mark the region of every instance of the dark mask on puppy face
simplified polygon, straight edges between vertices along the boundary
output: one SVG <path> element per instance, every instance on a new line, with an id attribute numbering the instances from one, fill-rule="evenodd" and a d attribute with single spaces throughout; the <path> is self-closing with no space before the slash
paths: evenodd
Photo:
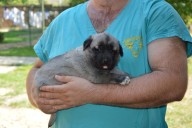
<path id="1" fill-rule="evenodd" d="M 123 56 L 123 51 L 121 46 L 118 40 L 111 36 L 111 35 L 104 33 L 101 33 L 90 36 L 87 40 L 85 40 L 83 47 L 84 47 L 83 49 L 84 51 L 89 50 L 89 55 L 91 63 L 98 69 L 103 70 L 109 70 L 113 69 L 116 65 L 118 61 L 120 56 Z"/>

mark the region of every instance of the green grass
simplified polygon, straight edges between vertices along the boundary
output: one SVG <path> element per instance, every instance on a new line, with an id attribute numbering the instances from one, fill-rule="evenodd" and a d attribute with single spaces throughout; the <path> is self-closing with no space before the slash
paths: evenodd
<path id="1" fill-rule="evenodd" d="M 192 85 L 189 85 L 189 87 L 187 91 L 186 95 L 183 100 L 179 102 L 175 102 L 168 105 L 167 114 L 166 119 L 168 124 L 170 128 L 192 128 L 192 108 L 191 110 L 192 106 Z"/>
<path id="2" fill-rule="evenodd" d="M 19 102 L 14 102 L 9 105 L 10 107 L 19 108 L 28 107 L 29 108 L 33 108 L 33 107 L 30 103 L 29 101 L 24 100 Z"/>
<path id="3" fill-rule="evenodd" d="M 172 128 L 192 128 L 192 83 L 189 83 L 188 85 L 188 89 L 185 96 L 182 101 L 178 102 L 176 102 L 168 104 L 167 110 L 167 114 L 166 119 L 169 127 Z M 192 81 L 192 77 L 191 79 L 192 73 L 192 58 L 191 56 L 188 60 L 188 70 L 189 78 L 191 78 L 190 81 Z"/>
<path id="4" fill-rule="evenodd" d="M 0 96 L 0 106 L 7 106 L 6 104 L 5 104 L 7 99 L 9 99 L 19 95 L 26 94 L 25 79 L 26 81 L 27 74 L 29 70 L 32 66 L 31 65 L 28 65 L 24 66 L 20 66 L 15 70 L 5 74 L 0 74 L 0 88 L 3 88 L 13 90 L 2 96 Z M 27 100 L 23 101 L 15 102 L 9 105 L 8 106 L 13 107 L 31 107 L 31 106 L 28 101 L 29 100 Z"/>
<path id="5" fill-rule="evenodd" d="M 192 58 L 191 56 L 188 60 L 188 74 L 191 75 L 192 75 Z"/>
<path id="6" fill-rule="evenodd" d="M 1 50 L 0 52 L 0 56 L 25 56 L 36 57 L 36 55 L 33 49 L 33 47 L 27 46 L 28 47 L 14 48 L 13 48 L 5 50 Z"/>
<path id="7" fill-rule="evenodd" d="M 4 43 L 4 44 L 9 43 L 16 43 L 29 41 L 29 30 L 27 29 L 23 29 L 25 30 L 15 30 L 9 31 L 4 33 L 4 38 L 3 42 L 0 42 L 1 44 Z M 35 30 L 31 30 L 31 40 L 34 40 L 38 38 L 38 36 L 39 38 L 42 32 L 40 29 L 33 29 Z"/>

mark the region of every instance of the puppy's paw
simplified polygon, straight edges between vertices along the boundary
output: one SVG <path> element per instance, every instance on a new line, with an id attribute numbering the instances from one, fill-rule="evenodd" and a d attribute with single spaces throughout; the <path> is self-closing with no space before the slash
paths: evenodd
<path id="1" fill-rule="evenodd" d="M 128 85 L 130 83 L 130 79 L 129 76 L 126 76 L 122 82 L 119 84 L 124 85 Z"/>

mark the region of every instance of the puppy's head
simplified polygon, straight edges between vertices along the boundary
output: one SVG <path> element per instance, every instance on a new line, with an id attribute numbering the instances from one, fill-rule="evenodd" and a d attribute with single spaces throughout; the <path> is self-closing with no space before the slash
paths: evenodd
<path id="1" fill-rule="evenodd" d="M 114 68 L 118 62 L 120 56 L 123 56 L 123 51 L 121 46 L 118 40 L 110 35 L 105 33 L 100 33 L 91 36 L 86 40 L 85 41 L 83 46 L 83 50 L 85 51 L 87 56 L 92 64 L 94 66 L 98 69 L 103 70 L 110 70 Z"/>

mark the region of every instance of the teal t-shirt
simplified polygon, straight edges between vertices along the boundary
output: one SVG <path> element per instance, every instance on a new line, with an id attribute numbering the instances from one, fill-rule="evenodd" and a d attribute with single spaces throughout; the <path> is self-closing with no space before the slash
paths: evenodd
<path id="1" fill-rule="evenodd" d="M 129 2 L 121 12 L 105 31 L 118 39 L 123 47 L 124 55 L 120 60 L 118 67 L 122 70 L 129 73 L 132 76 L 137 77 L 151 72 L 149 63 L 148 62 L 148 53 L 147 48 L 148 44 L 157 39 L 176 36 L 182 39 L 187 45 L 187 53 L 189 57 L 192 52 L 192 39 L 184 23 L 178 14 L 168 3 L 163 0 L 130 0 Z M 167 125 L 165 121 L 166 106 L 156 108 L 136 109 L 119 107 L 100 105 L 87 104 L 85 105 L 65 110 L 58 111 L 55 124 L 54 124 L 53 128 L 167 128 Z M 45 62 L 58 55 L 62 54 L 83 44 L 84 40 L 96 32 L 90 20 L 86 8 L 88 3 L 86 2 L 75 7 L 68 9 L 61 13 L 58 17 L 54 19 L 35 46 L 34 49 L 40 59 Z"/>

